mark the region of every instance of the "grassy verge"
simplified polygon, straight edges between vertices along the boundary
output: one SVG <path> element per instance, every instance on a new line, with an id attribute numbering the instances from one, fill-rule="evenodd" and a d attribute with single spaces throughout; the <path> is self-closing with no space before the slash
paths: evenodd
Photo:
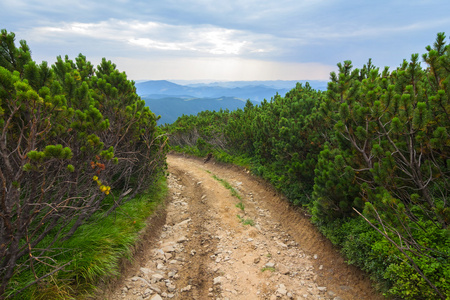
<path id="1" fill-rule="evenodd" d="M 84 298 L 93 292 L 98 281 L 105 278 L 118 275 L 120 259 L 125 257 L 130 258 L 131 250 L 139 238 L 140 232 L 146 225 L 148 217 L 152 215 L 167 195 L 167 187 L 166 178 L 162 177 L 151 189 L 126 203 L 120 207 L 106 218 L 99 212 L 93 216 L 90 222 L 79 228 L 72 238 L 55 246 L 55 256 L 51 258 L 60 266 L 68 264 L 65 268 L 57 272 L 11 298 L 12 299 L 67 299 Z M 14 277 L 8 294 L 12 295 L 23 287 L 35 280 L 31 270 L 21 272 Z M 34 271 L 40 274 L 47 274 L 51 269 L 46 270 L 45 265 Z"/>
<path id="2" fill-rule="evenodd" d="M 223 186 L 229 190 L 230 190 L 232 196 L 233 196 L 239 199 L 240 200 L 242 200 L 241 196 L 239 194 L 228 182 L 223 179 L 220 178 L 215 175 L 211 176 L 216 180 L 220 182 Z"/>

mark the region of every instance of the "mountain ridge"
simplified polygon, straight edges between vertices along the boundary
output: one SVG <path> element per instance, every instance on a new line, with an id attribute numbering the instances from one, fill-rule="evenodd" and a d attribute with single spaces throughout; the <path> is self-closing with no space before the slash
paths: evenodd
<path id="1" fill-rule="evenodd" d="M 260 84 L 253 84 L 226 87 L 213 85 L 202 85 L 190 86 L 177 84 L 167 80 L 150 80 L 144 82 L 136 83 L 137 93 L 141 96 L 157 95 L 176 96 L 188 96 L 200 98 L 234 97 L 246 100 L 247 99 L 260 102 L 265 99 L 269 100 L 278 93 L 283 96 L 291 89 L 296 86 L 294 85 L 290 88 L 275 88 Z"/>
<path id="2" fill-rule="evenodd" d="M 233 110 L 244 107 L 246 100 L 250 100 L 255 106 L 265 99 L 270 101 L 277 93 L 283 96 L 289 91 L 294 88 L 297 82 L 303 83 L 307 81 L 232 81 L 222 82 L 218 81 L 206 83 L 199 82 L 195 83 L 191 81 L 177 81 L 180 83 L 185 83 L 185 85 L 176 83 L 168 80 L 149 80 L 136 83 L 135 84 L 138 95 L 145 101 L 147 106 L 157 115 L 161 116 L 159 124 L 172 123 L 179 117 L 183 115 L 195 115 L 201 111 L 226 109 Z M 327 83 L 320 81 L 314 81 L 315 86 Z"/>

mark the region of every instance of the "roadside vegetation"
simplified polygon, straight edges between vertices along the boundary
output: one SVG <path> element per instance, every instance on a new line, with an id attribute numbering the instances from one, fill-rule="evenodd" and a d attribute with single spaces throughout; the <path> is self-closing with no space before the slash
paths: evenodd
<path id="1" fill-rule="evenodd" d="M 53 66 L 45 62 L 38 64 L 32 60 L 30 48 L 23 39 L 16 46 L 14 34 L 1 29 L 0 40 L 0 298 L 25 299 L 68 299 L 92 290 L 92 285 L 102 276 L 115 274 L 119 258 L 128 254 L 147 218 L 164 196 L 163 184 L 166 165 L 167 139 L 156 125 L 157 118 L 145 105 L 135 92 L 134 82 L 128 80 L 125 73 L 119 72 L 111 61 L 104 59 L 96 68 L 81 54 L 73 60 L 58 56 Z"/>
<path id="2" fill-rule="evenodd" d="M 377 287 L 389 297 L 407 299 L 450 299 L 450 210 L 449 203 L 450 181 L 450 50 L 444 33 L 438 33 L 433 46 L 426 46 L 424 55 L 414 54 L 394 69 L 375 67 L 370 59 L 362 68 L 354 68 L 351 61 L 338 62 L 338 73 L 331 72 L 327 92 L 316 91 L 307 84 L 299 84 L 283 97 L 276 95 L 269 101 L 265 100 L 256 106 L 248 100 L 244 109 L 200 112 L 197 116 L 183 116 L 163 129 L 170 135 L 171 149 L 199 156 L 212 153 L 217 160 L 239 164 L 266 179 L 275 187 L 286 195 L 293 205 L 300 206 L 309 211 L 312 221 L 335 244 L 340 246 L 348 261 L 369 273 Z"/>

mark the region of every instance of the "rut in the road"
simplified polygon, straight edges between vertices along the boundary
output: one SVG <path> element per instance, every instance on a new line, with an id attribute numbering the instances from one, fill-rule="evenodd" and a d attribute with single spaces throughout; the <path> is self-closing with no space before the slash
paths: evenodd
<path id="1" fill-rule="evenodd" d="M 174 167 L 170 169 L 173 175 L 179 178 L 181 182 L 185 185 L 184 195 L 189 195 L 189 198 L 193 200 L 189 205 L 189 214 L 191 221 L 189 240 L 185 246 L 185 252 L 191 255 L 189 259 L 179 272 L 180 278 L 177 284 L 182 287 L 191 286 L 181 297 L 185 299 L 208 299 L 208 294 L 213 285 L 211 280 L 212 272 L 208 267 L 208 256 L 216 247 L 217 241 L 208 230 L 207 225 L 213 221 L 208 212 L 210 208 L 205 192 L 201 183 L 191 177 L 183 171 Z"/>
<path id="2" fill-rule="evenodd" d="M 150 249 L 146 258 L 117 288 L 108 299 L 244 299 L 248 300 L 255 299 L 383 299 L 371 287 L 368 280 L 361 271 L 345 264 L 343 259 L 302 214 L 291 207 L 262 181 L 251 176 L 241 168 L 224 166 L 212 163 L 204 164 L 201 160 L 170 155 L 168 159 L 170 175 L 168 179 L 171 198 L 166 208 L 167 214 L 166 222 L 156 240 L 147 242 Z M 242 200 L 236 199 L 216 178 L 222 178 L 237 190 Z M 244 219 L 251 220 L 254 226 L 242 224 Z M 241 207 L 235 205 L 242 201 Z"/>

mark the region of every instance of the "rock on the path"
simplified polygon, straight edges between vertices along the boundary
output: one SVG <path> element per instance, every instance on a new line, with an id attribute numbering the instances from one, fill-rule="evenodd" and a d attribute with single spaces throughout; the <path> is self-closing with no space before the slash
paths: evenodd
<path id="1" fill-rule="evenodd" d="M 284 249 L 287 249 L 289 247 L 287 245 L 281 242 L 277 242 L 279 241 L 275 242 L 279 245 L 278 246 Z"/>
<path id="2" fill-rule="evenodd" d="M 151 300 L 163 300 L 161 296 L 159 294 L 155 294 L 152 298 L 149 299 Z"/>
<path id="3" fill-rule="evenodd" d="M 141 267 L 140 270 L 142 273 L 146 275 L 150 273 L 152 273 L 154 272 L 150 269 Z"/>
<path id="4" fill-rule="evenodd" d="M 317 289 L 321 292 L 326 292 L 327 291 L 327 287 L 317 287 Z"/>
<path id="5" fill-rule="evenodd" d="M 290 271 L 286 266 L 282 265 L 278 265 L 277 269 L 280 274 L 286 275 L 290 273 Z"/>
<path id="6" fill-rule="evenodd" d="M 193 286 L 189 285 L 181 289 L 181 293 L 182 292 L 190 291 L 192 287 Z"/>
<path id="7" fill-rule="evenodd" d="M 175 292 L 176 288 L 177 287 L 171 284 L 170 284 L 166 287 L 168 288 L 168 292 Z"/>
<path id="8" fill-rule="evenodd" d="M 220 276 L 215 278 L 214 279 L 214 285 L 221 284 L 223 282 L 224 278 L 225 277 Z"/>
<path id="9" fill-rule="evenodd" d="M 183 236 L 177 239 L 177 243 L 183 243 L 189 240 L 184 236 Z"/>
<path id="10" fill-rule="evenodd" d="M 181 222 L 174 226 L 178 226 L 181 227 L 188 224 L 190 221 L 191 223 L 191 218 L 189 218 Z"/>
<path id="11" fill-rule="evenodd" d="M 168 277 L 171 278 L 172 278 L 176 275 L 177 271 L 173 270 L 175 271 L 171 271 L 168 273 Z"/>
<path id="12" fill-rule="evenodd" d="M 270 268 L 271 268 L 275 267 L 275 263 L 271 262 L 269 262 L 265 264 L 265 267 Z"/>
<path id="13" fill-rule="evenodd" d="M 163 280 L 164 278 L 164 276 L 160 274 L 153 274 L 151 277 L 153 281 L 157 282 Z"/>
<path id="14" fill-rule="evenodd" d="M 287 290 L 285 285 L 284 284 L 280 284 L 279 287 L 276 292 L 281 295 L 283 295 L 283 296 L 287 294 Z"/>
<path id="15" fill-rule="evenodd" d="M 166 246 L 162 249 L 161 250 L 163 253 L 164 256 L 164 252 L 170 252 L 168 253 L 172 252 L 175 252 L 175 250 L 173 246 L 169 245 Z"/>
<path id="16" fill-rule="evenodd" d="M 154 291 L 159 294 L 160 292 L 161 294 L 161 290 L 158 286 L 154 285 L 150 285 L 150 288 Z"/>

